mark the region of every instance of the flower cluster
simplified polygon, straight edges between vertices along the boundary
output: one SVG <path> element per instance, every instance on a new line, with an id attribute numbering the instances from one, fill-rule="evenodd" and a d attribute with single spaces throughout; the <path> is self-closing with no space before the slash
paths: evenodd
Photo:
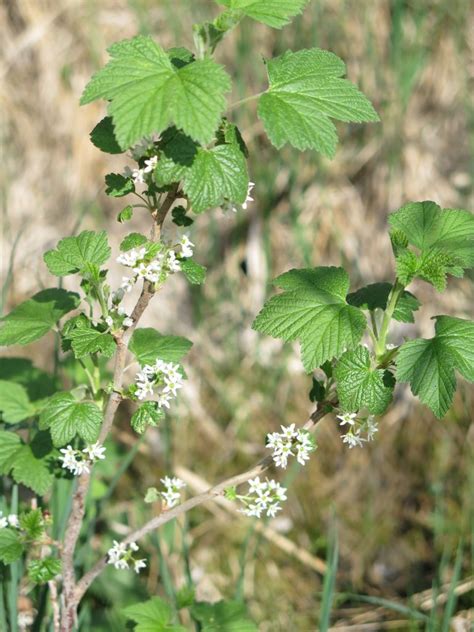
<path id="1" fill-rule="evenodd" d="M 178 243 L 174 245 L 161 243 L 162 249 L 151 258 L 147 247 L 133 248 L 120 254 L 117 258 L 117 262 L 132 269 L 133 277 L 123 277 L 121 286 L 124 291 L 130 292 L 137 280 L 144 279 L 152 283 L 164 282 L 168 275 L 181 270 L 181 261 L 193 255 L 193 244 L 187 235 L 183 235 Z M 177 252 L 174 248 L 178 248 Z"/>
<path id="2" fill-rule="evenodd" d="M 154 155 L 144 161 L 144 168 L 136 168 L 132 169 L 127 166 L 124 170 L 122 176 L 133 179 L 135 185 L 138 184 L 146 184 L 146 178 L 147 174 L 151 174 L 155 169 L 157 165 L 158 161 L 158 157 Z"/>
<path id="3" fill-rule="evenodd" d="M 249 203 L 254 201 L 254 197 L 251 197 L 251 193 L 255 185 L 255 182 L 249 182 L 247 194 L 246 199 L 241 205 L 237 205 L 231 202 L 225 202 L 221 207 L 224 212 L 231 211 L 235 213 L 240 209 L 247 210 Z"/>
<path id="4" fill-rule="evenodd" d="M 18 516 L 15 514 L 11 514 L 3 517 L 3 513 L 4 512 L 0 511 L 0 529 L 2 529 L 7 527 L 20 528 Z"/>
<path id="5" fill-rule="evenodd" d="M 134 542 L 129 543 L 128 545 L 124 543 L 120 543 L 114 540 L 113 545 L 108 551 L 108 558 L 107 563 L 114 565 L 115 568 L 119 570 L 126 570 L 132 565 L 136 573 L 139 573 L 141 569 L 146 567 L 146 559 L 136 559 L 133 554 L 139 550 L 138 545 Z"/>
<path id="6" fill-rule="evenodd" d="M 286 468 L 288 463 L 288 458 L 295 455 L 299 464 L 304 465 L 309 458 L 310 453 L 316 449 L 315 441 L 308 431 L 295 428 L 295 423 L 288 426 L 281 426 L 282 433 L 275 432 L 267 434 L 267 447 L 273 450 L 272 457 L 276 466 Z"/>
<path id="7" fill-rule="evenodd" d="M 60 449 L 60 452 L 64 455 L 59 457 L 62 462 L 62 467 L 70 471 L 73 475 L 78 476 L 84 473 L 89 473 L 91 467 L 96 461 L 105 459 L 105 454 L 106 448 L 97 442 L 88 446 L 81 451 L 73 448 L 70 444 L 65 448 Z"/>
<path id="8" fill-rule="evenodd" d="M 121 328 L 127 328 L 133 326 L 133 319 L 126 314 L 125 309 L 121 306 L 112 306 L 109 315 L 105 319 L 106 324 L 112 329 Z"/>
<path id="9" fill-rule="evenodd" d="M 177 396 L 177 390 L 183 387 L 183 378 L 178 364 L 157 359 L 153 365 L 144 365 L 142 369 L 136 375 L 136 387 L 135 395 L 139 400 L 143 400 L 149 396 L 153 396 L 157 387 L 161 389 L 157 394 L 158 396 L 157 403 L 160 408 L 170 408 L 170 402 L 172 398 Z"/>
<path id="10" fill-rule="evenodd" d="M 244 505 L 240 512 L 250 517 L 254 516 L 260 518 L 265 511 L 268 517 L 274 517 L 281 508 L 280 503 L 286 499 L 286 488 L 282 487 L 277 481 L 267 479 L 262 482 L 258 476 L 249 480 L 249 489 L 247 495 L 241 495 L 235 494 L 234 497 L 241 501 Z"/>
<path id="11" fill-rule="evenodd" d="M 171 508 L 179 503 L 181 496 L 180 489 L 184 488 L 186 485 L 182 480 L 176 477 L 172 477 L 165 476 L 161 481 L 166 490 L 166 491 L 160 493 L 163 500 L 166 504 L 167 508 Z"/>
<path id="12" fill-rule="evenodd" d="M 365 442 L 373 440 L 378 429 L 378 425 L 373 415 L 366 417 L 358 418 L 356 413 L 345 412 L 336 416 L 340 421 L 340 425 L 343 426 L 348 425 L 347 432 L 342 437 L 343 443 L 348 444 L 349 448 L 358 447 L 362 447 Z"/>

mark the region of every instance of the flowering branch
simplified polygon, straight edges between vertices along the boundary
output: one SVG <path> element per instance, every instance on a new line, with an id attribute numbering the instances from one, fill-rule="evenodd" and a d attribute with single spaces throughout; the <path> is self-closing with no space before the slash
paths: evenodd
<path id="1" fill-rule="evenodd" d="M 63 573 L 63 615 L 61 623 L 61 630 L 65 632 L 71 629 L 75 622 L 77 606 L 79 601 L 76 597 L 76 581 L 74 569 L 74 552 L 80 532 L 85 512 L 85 502 L 90 485 L 91 473 L 87 467 L 80 476 L 73 497 L 71 509 L 66 529 L 67 535 L 61 557 Z M 139 297 L 130 317 L 132 323 L 126 330 L 115 335 L 116 346 L 112 387 L 112 391 L 107 402 L 104 414 L 104 418 L 99 435 L 98 443 L 102 444 L 110 432 L 116 413 L 122 399 L 121 391 L 126 361 L 128 345 L 133 332 L 155 293 L 154 284 L 149 281 L 145 280 Z M 154 240 L 159 238 L 165 217 L 178 195 L 178 186 L 175 186 L 168 194 L 160 208 L 152 213 L 154 219 L 151 236 Z"/>
<path id="2" fill-rule="evenodd" d="M 172 520 L 200 505 L 221 496 L 229 488 L 236 487 L 251 479 L 259 476 L 269 469 L 273 463 L 273 455 L 268 455 L 262 459 L 254 466 L 246 471 L 222 481 L 203 493 L 197 494 L 183 503 L 163 512 L 150 520 L 141 527 L 128 535 L 121 544 L 126 545 L 138 541 L 146 535 Z M 91 584 L 102 572 L 106 568 L 108 561 L 108 556 L 104 556 L 97 564 L 80 579 L 76 586 L 74 597 L 78 604 Z M 321 402 L 301 429 L 301 430 L 312 431 L 320 420 L 337 405 L 337 401 Z"/>

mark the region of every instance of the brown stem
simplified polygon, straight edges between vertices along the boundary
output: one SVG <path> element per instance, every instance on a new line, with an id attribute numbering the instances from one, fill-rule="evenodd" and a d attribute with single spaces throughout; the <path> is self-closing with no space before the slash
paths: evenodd
<path id="1" fill-rule="evenodd" d="M 224 480 L 203 493 L 197 495 L 177 506 L 156 516 L 126 537 L 122 542 L 126 544 L 140 540 L 144 536 L 195 507 L 200 505 L 221 495 L 227 488 L 239 485 L 265 472 L 273 463 L 273 456 L 269 455 L 259 461 L 255 466 L 244 472 Z M 79 602 L 91 584 L 105 568 L 107 564 L 107 556 L 104 556 L 94 567 L 83 576 L 76 586 L 75 599 Z M 320 404 L 310 417 L 303 427 L 303 429 L 311 431 L 322 418 L 335 406 L 338 402 L 326 402 Z"/>
<path id="2" fill-rule="evenodd" d="M 69 632 L 74 628 L 78 601 L 75 596 L 76 592 L 76 581 L 74 569 L 74 553 L 80 533 L 85 512 L 87 494 L 89 489 L 91 473 L 86 471 L 78 479 L 66 528 L 66 535 L 61 557 L 63 573 L 63 587 L 62 591 L 63 613 L 61 621 L 61 632 Z M 122 386 L 128 346 L 131 336 L 154 294 L 154 288 L 152 283 L 145 281 L 142 291 L 131 315 L 133 323 L 126 331 L 116 337 L 117 346 L 115 356 L 112 390 L 105 409 L 104 418 L 99 435 L 98 442 L 103 443 L 109 433 L 122 398 L 120 393 Z M 168 194 L 159 210 L 154 215 L 155 222 L 152 231 L 152 239 L 159 238 L 164 220 L 179 192 L 176 185 Z"/>

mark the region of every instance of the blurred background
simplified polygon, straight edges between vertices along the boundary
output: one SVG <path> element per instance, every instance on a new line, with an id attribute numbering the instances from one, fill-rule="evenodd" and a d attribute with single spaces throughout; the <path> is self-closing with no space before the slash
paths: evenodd
<path id="1" fill-rule="evenodd" d="M 408 201 L 432 199 L 444 207 L 474 209 L 472 180 L 473 146 L 474 4 L 469 0 L 314 0 L 291 25 L 278 32 L 247 20 L 221 43 L 216 57 L 236 79 L 233 102 L 265 88 L 265 69 L 258 59 L 314 45 L 329 49 L 347 61 L 348 75 L 373 102 L 383 122 L 364 126 L 338 125 L 341 142 L 334 161 L 286 148 L 278 152 L 266 139 L 252 103 L 231 112 L 251 151 L 249 168 L 256 195 L 248 211 L 225 215 L 219 210 L 200 216 L 190 230 L 198 261 L 208 267 L 207 284 L 192 289 L 176 274 L 150 309 L 143 323 L 168 333 L 188 335 L 195 343 L 185 366 L 189 380 L 164 427 L 150 430 L 139 443 L 128 423 L 130 412 L 124 409 L 115 431 L 115 457 L 103 464 L 88 514 L 99 534 L 90 538 L 80 554 L 85 565 L 93 561 L 113 534 L 122 535 L 148 518 L 154 509 L 142 501 L 146 489 L 171 471 L 187 481 L 189 494 L 249 466 L 264 453 L 265 434 L 291 422 L 303 423 L 310 412 L 310 379 L 302 370 L 298 348 L 252 332 L 250 324 L 271 291 L 270 279 L 293 266 L 343 265 L 351 272 L 353 289 L 374 281 L 393 279 L 393 264 L 387 232 L 387 214 Z M 474 619 L 474 500 L 474 390 L 461 382 L 454 406 L 442 422 L 418 405 L 407 389 L 401 387 L 374 443 L 352 451 L 342 444 L 335 419 L 327 418 L 317 428 L 318 451 L 303 472 L 289 468 L 281 481 L 291 489 L 284 511 L 267 524 L 255 525 L 222 504 L 198 508 L 177 524 L 168 525 L 143 545 L 151 566 L 147 577 L 110 570 L 93 586 L 82 616 L 84 630 L 124 630 L 120 607 L 155 593 L 174 601 L 178 588 L 193 583 L 200 599 L 244 598 L 261 631 L 316 630 L 326 615 L 336 630 L 470 630 Z M 104 195 L 103 174 L 124 168 L 123 158 L 99 153 L 87 136 L 106 109 L 101 102 L 81 109 L 77 102 L 90 74 L 106 62 L 106 46 L 139 33 L 154 35 L 162 46 L 192 45 L 191 24 L 217 15 L 218 7 L 210 0 L 4 0 L 0 6 L 1 78 L 2 302 L 5 311 L 41 287 L 54 286 L 41 257 L 60 238 L 83 229 L 107 228 L 115 254 L 122 237 L 132 230 L 148 231 L 148 218 L 137 211 L 128 226 L 115 221 L 124 204 Z M 432 316 L 440 313 L 473 318 L 473 278 L 452 279 L 444 296 L 422 282 L 412 287 L 423 303 L 416 326 L 398 325 L 392 343 L 414 334 L 432 336 Z M 28 349 L 36 365 L 47 369 L 54 341 L 45 339 Z M 122 273 L 117 264 L 110 276 L 118 284 Z"/>

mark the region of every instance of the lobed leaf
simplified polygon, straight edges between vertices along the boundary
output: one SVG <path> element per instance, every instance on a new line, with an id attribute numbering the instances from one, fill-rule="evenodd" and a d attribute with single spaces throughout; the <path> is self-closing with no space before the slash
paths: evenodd
<path id="1" fill-rule="evenodd" d="M 153 364 L 157 358 L 161 359 L 168 362 L 179 362 L 190 349 L 193 343 L 184 337 L 163 335 L 152 328 L 140 328 L 135 330 L 130 341 L 129 347 L 130 351 L 134 354 L 141 365 L 149 364 Z"/>
<path id="2" fill-rule="evenodd" d="M 55 578 L 61 571 L 61 560 L 56 558 L 49 557 L 30 561 L 28 565 L 28 578 L 34 583 L 42 585 Z"/>
<path id="3" fill-rule="evenodd" d="M 24 548 L 20 540 L 20 535 L 17 531 L 10 528 L 0 529 L 0 561 L 6 564 L 11 564 L 20 558 L 23 554 Z"/>
<path id="4" fill-rule="evenodd" d="M 139 406 L 132 416 L 131 421 L 131 427 L 139 434 L 143 434 L 148 426 L 156 426 L 164 419 L 165 415 L 163 410 L 157 406 L 157 402 L 145 402 Z"/>
<path id="5" fill-rule="evenodd" d="M 369 413 L 378 415 L 384 413 L 392 398 L 394 384 L 391 374 L 385 370 L 372 367 L 370 354 L 367 348 L 359 345 L 354 349 L 343 354 L 337 363 L 334 373 L 337 381 L 337 391 L 340 404 L 345 411 L 356 412 L 363 408 L 367 409 Z"/>
<path id="6" fill-rule="evenodd" d="M 342 268 L 330 267 L 319 267 L 312 269 L 291 270 L 275 279 L 274 284 L 285 291 L 281 294 L 275 296 L 266 302 L 253 324 L 253 329 L 287 341 L 299 340 L 301 344 L 303 366 L 308 373 L 335 357 L 339 357 L 342 353 L 358 344 L 366 326 L 365 315 L 357 308 L 346 303 L 346 296 L 349 285 L 348 275 Z"/>
<path id="7" fill-rule="evenodd" d="M 182 181 L 183 190 L 190 203 L 194 212 L 199 213 L 211 208 L 222 205 L 226 199 L 237 204 L 242 204 L 246 200 L 249 181 L 245 156 L 237 142 L 218 144 L 209 149 L 198 146 L 179 132 L 167 136 L 167 141 L 163 148 L 163 152 L 155 172 L 155 180 L 159 187 L 175 182 Z"/>
<path id="8" fill-rule="evenodd" d="M 279 148 L 288 143 L 300 150 L 314 149 L 331 158 L 334 156 L 337 143 L 337 133 L 331 118 L 347 122 L 379 121 L 379 117 L 368 99 L 349 81 L 341 78 L 345 73 L 345 64 L 335 54 L 315 48 L 295 52 L 288 51 L 282 55 L 267 62 L 269 88 L 259 99 L 258 114 L 273 145 Z"/>
<path id="9" fill-rule="evenodd" d="M 123 609 L 122 611 L 126 617 L 130 619 L 137 624 L 134 628 L 135 632 L 186 632 L 182 626 L 173 624 L 173 612 L 170 606 L 159 597 L 154 597 L 147 601 L 133 605 Z"/>
<path id="10" fill-rule="evenodd" d="M 230 79 L 221 66 L 209 58 L 188 63 L 174 64 L 167 53 L 149 37 L 139 36 L 129 40 L 123 40 L 114 44 L 108 49 L 111 59 L 105 67 L 95 74 L 87 85 L 81 99 L 81 105 L 102 98 L 109 101 L 108 112 L 113 120 L 117 141 L 122 148 L 126 149 L 145 136 L 154 133 L 159 134 L 169 126 L 174 124 L 198 142 L 209 143 L 213 138 L 226 103 L 224 94 L 230 90 Z"/>
<path id="11" fill-rule="evenodd" d="M 445 289 L 447 275 L 462 277 L 465 269 L 474 268 L 474 215 L 468 211 L 456 209 L 442 209 L 432 200 L 407 204 L 389 216 L 389 222 L 392 228 L 392 237 L 397 265 L 397 276 L 404 285 L 408 285 L 416 276 L 434 285 L 439 292 Z"/>
<path id="12" fill-rule="evenodd" d="M 377 309 L 385 310 L 387 306 L 388 298 L 393 286 L 389 283 L 375 283 L 366 286 L 352 293 L 348 294 L 347 301 L 350 304 L 365 310 L 373 311 Z M 408 291 L 404 291 L 398 300 L 393 316 L 394 319 L 400 322 L 413 323 L 414 319 L 413 313 L 419 309 L 420 303 L 416 297 Z"/>
<path id="13" fill-rule="evenodd" d="M 205 283 L 206 273 L 206 268 L 196 262 L 190 258 L 186 258 L 181 263 L 181 270 L 187 279 L 191 284 L 199 285 Z"/>
<path id="14" fill-rule="evenodd" d="M 202 632 L 258 632 L 258 628 L 248 617 L 244 603 L 236 601 L 220 601 L 215 603 L 195 602 L 191 608 L 192 615 L 201 625 Z"/>
<path id="15" fill-rule="evenodd" d="M 75 293 L 60 289 L 47 289 L 39 292 L 29 299 L 19 305 L 7 315 L 0 319 L 0 345 L 27 344 L 40 338 L 50 331 L 63 316 L 78 306 L 80 297 Z"/>
<path id="16" fill-rule="evenodd" d="M 435 415 L 439 418 L 443 417 L 451 405 L 456 387 L 455 369 L 459 371 L 468 381 L 474 381 L 474 322 L 447 316 L 436 316 L 435 335 L 432 339 L 417 339 L 404 343 L 400 348 L 396 359 L 397 369 L 397 380 L 410 383 L 412 393 L 418 396 L 422 402 L 431 408 Z"/>
<path id="17" fill-rule="evenodd" d="M 19 384 L 12 382 L 0 380 L 0 410 L 2 413 L 2 420 L 6 423 L 14 424 L 24 420 L 31 416 L 34 412 L 34 408 L 29 399 L 28 394 L 25 388 Z"/>
<path id="18" fill-rule="evenodd" d="M 116 173 L 110 173 L 105 176 L 106 189 L 105 193 L 109 196 L 114 197 L 122 197 L 130 193 L 135 191 L 135 187 L 133 179 Z"/>
<path id="19" fill-rule="evenodd" d="M 59 241 L 56 249 L 47 251 L 44 255 L 44 260 L 50 272 L 57 276 L 64 276 L 75 273 L 84 273 L 90 265 L 100 266 L 107 261 L 111 254 L 111 250 L 108 244 L 106 232 L 83 231 L 77 236 L 67 237 Z"/>
<path id="20" fill-rule="evenodd" d="M 271 27 L 279 29 L 289 23 L 291 18 L 301 13 L 302 10 L 309 0 L 217 0 L 217 2 L 228 7 L 233 10 L 239 10 L 246 16 L 263 23 Z"/>
<path id="21" fill-rule="evenodd" d="M 70 442 L 77 434 L 87 443 L 92 443 L 97 440 L 102 420 L 102 413 L 95 403 L 89 402 L 78 402 L 71 393 L 63 392 L 52 396 L 41 413 L 39 427 L 43 430 L 49 428 L 54 446 L 60 447 Z"/>

